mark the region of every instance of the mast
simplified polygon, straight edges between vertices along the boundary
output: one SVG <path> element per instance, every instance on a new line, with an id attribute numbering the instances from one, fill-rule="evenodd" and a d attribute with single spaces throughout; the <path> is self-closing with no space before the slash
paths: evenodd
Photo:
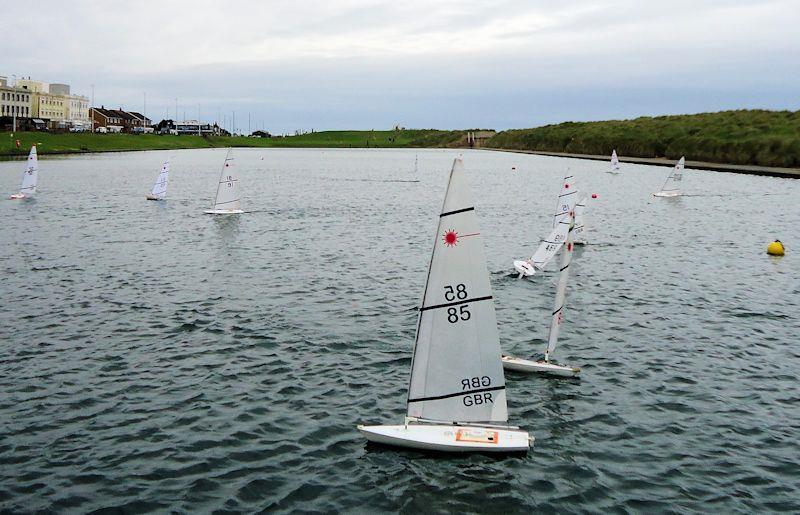
<path id="1" fill-rule="evenodd" d="M 556 346 L 558 338 L 560 326 L 563 321 L 563 313 L 565 301 L 566 288 L 569 275 L 569 269 L 572 257 L 573 247 L 574 212 L 570 212 L 567 221 L 571 224 L 568 233 L 566 243 L 563 247 L 563 254 L 559 279 L 556 291 L 554 306 L 551 318 L 550 332 L 548 338 L 548 344 L 546 349 L 544 358 L 545 362 L 549 362 L 549 356 L 554 350 Z"/>

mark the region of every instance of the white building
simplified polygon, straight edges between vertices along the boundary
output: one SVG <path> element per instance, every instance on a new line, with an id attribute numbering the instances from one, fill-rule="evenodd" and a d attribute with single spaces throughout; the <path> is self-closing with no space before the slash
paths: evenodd
<path id="1" fill-rule="evenodd" d="M 12 118 L 12 125 L 14 119 L 17 119 L 17 127 L 20 127 L 20 119 L 32 117 L 32 96 L 30 92 L 24 89 L 8 85 L 7 77 L 0 77 L 0 117 L 7 117 Z"/>

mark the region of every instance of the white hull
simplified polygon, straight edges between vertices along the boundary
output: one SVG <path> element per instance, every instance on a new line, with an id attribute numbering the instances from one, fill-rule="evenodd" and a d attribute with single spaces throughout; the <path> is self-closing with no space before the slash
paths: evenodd
<path id="1" fill-rule="evenodd" d="M 19 193 L 17 194 L 13 194 L 8 198 L 13 200 L 20 199 L 24 199 L 31 198 L 23 193 Z"/>
<path id="2" fill-rule="evenodd" d="M 529 360 L 507 356 L 502 356 L 502 361 L 504 369 L 512 371 L 528 373 L 541 373 L 565 377 L 573 377 L 578 376 L 581 368 L 558 365 L 542 361 L 537 361 Z"/>
<path id="3" fill-rule="evenodd" d="M 527 261 L 519 260 L 515 260 L 513 263 L 516 271 L 520 274 L 524 276 L 531 276 L 535 274 L 536 270 L 532 264 Z"/>
<path id="4" fill-rule="evenodd" d="M 359 425 L 358 430 L 371 442 L 415 449 L 450 452 L 527 452 L 533 439 L 526 431 L 515 429 L 507 429 L 496 427 L 420 424 L 369 426 Z"/>
<path id="5" fill-rule="evenodd" d="M 219 215 L 230 214 L 239 214 L 244 213 L 244 211 L 239 209 L 227 210 L 215 210 L 211 209 L 213 210 L 207 210 L 203 212 L 206 214 L 215 214 Z"/>
<path id="6" fill-rule="evenodd" d="M 666 198 L 677 197 L 682 196 L 682 193 L 677 191 L 660 191 L 662 192 L 653 193 L 654 198 L 655 197 L 659 197 Z"/>

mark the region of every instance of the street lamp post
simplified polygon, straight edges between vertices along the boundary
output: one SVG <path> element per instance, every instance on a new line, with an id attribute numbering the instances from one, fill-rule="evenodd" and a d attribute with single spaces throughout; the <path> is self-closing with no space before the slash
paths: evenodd
<path id="1" fill-rule="evenodd" d="M 16 132 L 16 107 L 18 106 L 12 106 L 12 114 L 13 118 L 12 127 L 12 133 Z M 16 75 L 12 74 L 12 76 L 14 79 L 14 90 L 16 90 L 17 86 L 17 79 Z M 16 97 L 16 93 L 14 93 L 12 98 L 15 99 Z"/>

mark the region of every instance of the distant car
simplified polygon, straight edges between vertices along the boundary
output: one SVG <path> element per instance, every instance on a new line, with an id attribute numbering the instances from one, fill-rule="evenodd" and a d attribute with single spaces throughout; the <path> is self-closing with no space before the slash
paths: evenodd
<path id="1" fill-rule="evenodd" d="M 95 131 L 97 133 L 105 134 L 109 132 L 108 131 L 106 127 L 100 126 L 102 127 L 98 127 Z"/>

